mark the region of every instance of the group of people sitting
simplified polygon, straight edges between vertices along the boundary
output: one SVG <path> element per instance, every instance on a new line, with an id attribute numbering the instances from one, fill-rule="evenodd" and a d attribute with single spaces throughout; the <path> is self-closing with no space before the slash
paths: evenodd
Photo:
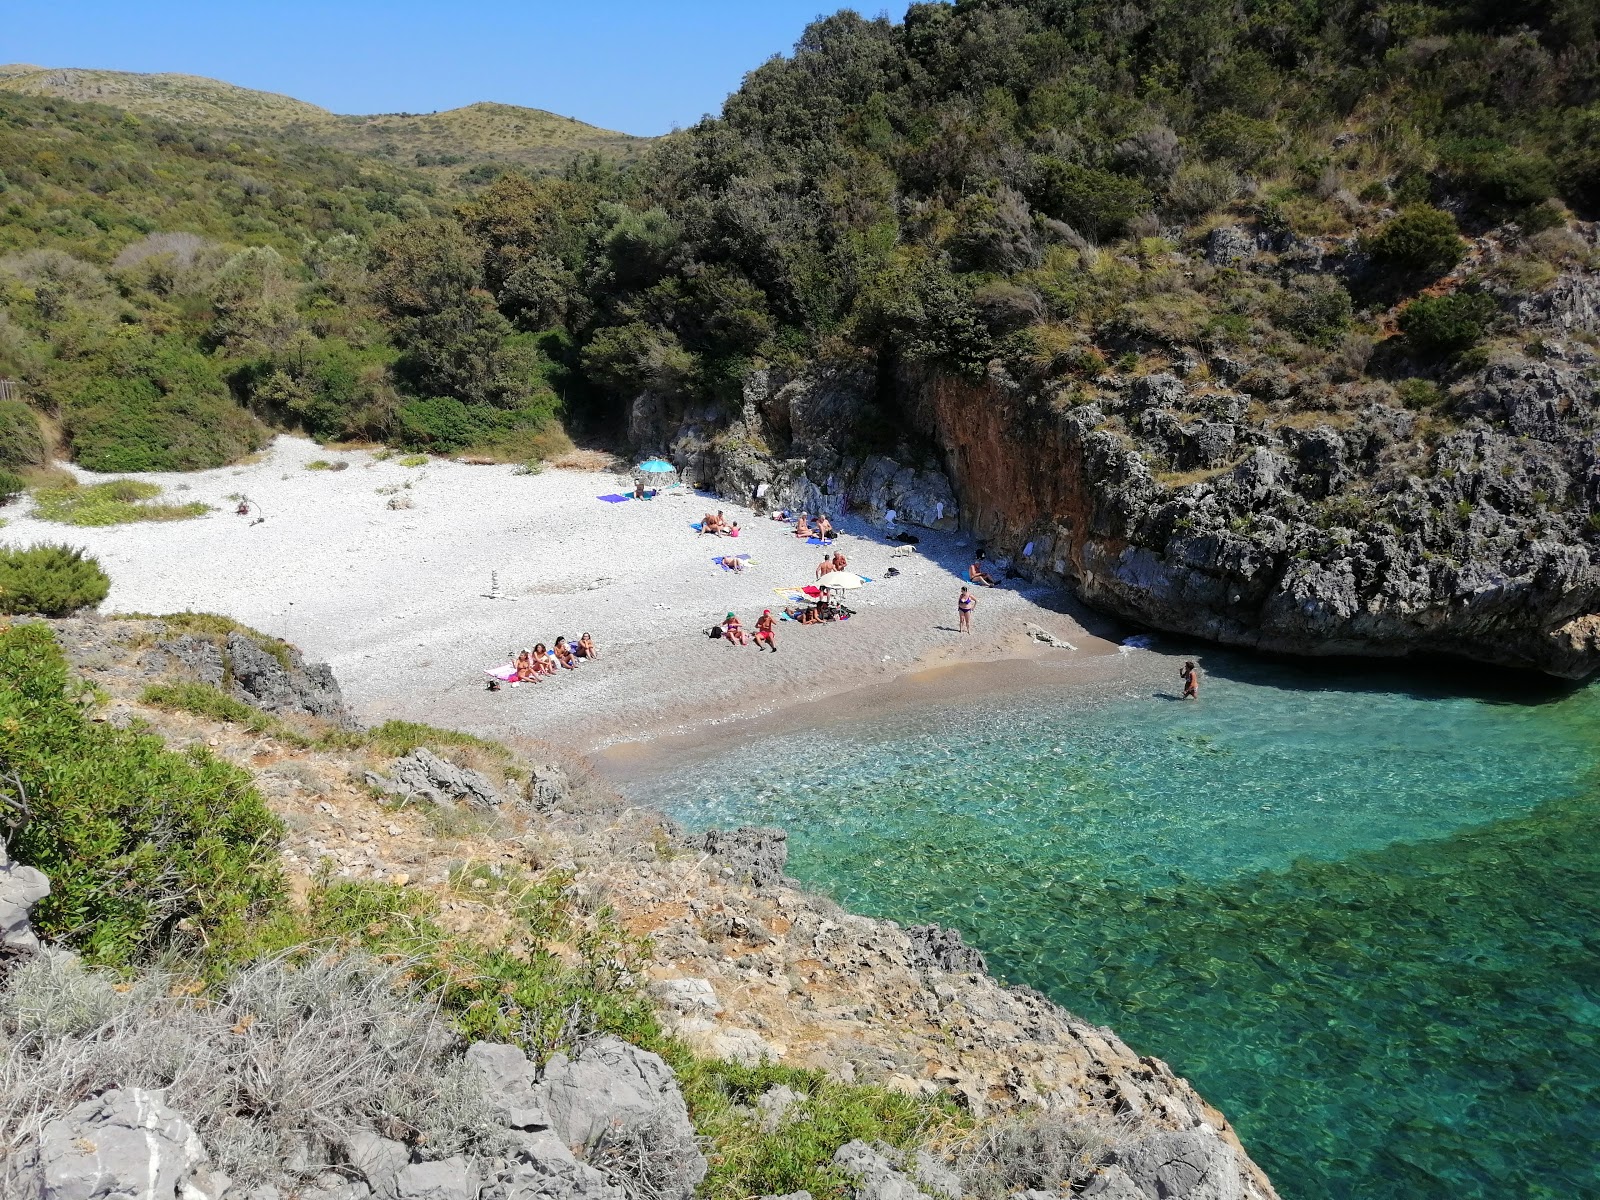
<path id="1" fill-rule="evenodd" d="M 714 514 L 708 513 L 703 516 L 700 525 L 699 531 L 701 535 L 707 534 L 724 535 L 736 537 L 740 535 L 740 527 L 737 521 L 728 521 L 721 509 Z"/>
<path id="2" fill-rule="evenodd" d="M 802 512 L 799 516 L 794 533 L 797 538 L 806 539 L 814 537 L 826 542 L 832 539 L 835 535 L 835 530 L 826 514 L 818 513 L 814 527 L 808 521 L 808 514 Z"/>
<path id="3" fill-rule="evenodd" d="M 785 610 L 787 616 L 796 623 L 803 625 L 812 625 L 844 619 L 849 610 L 831 600 L 824 598 L 813 604 L 804 604 L 792 605 Z"/>
<path id="4" fill-rule="evenodd" d="M 544 643 L 537 643 L 531 651 L 526 649 L 519 651 L 514 660 L 516 675 L 514 682 L 539 682 L 547 675 L 555 675 L 559 669 L 574 670 L 583 663 L 596 660 L 600 655 L 590 634 L 586 632 L 574 643 L 569 643 L 566 637 L 557 637 L 552 647 L 548 648 Z"/>
<path id="5" fill-rule="evenodd" d="M 759 650 L 766 647 L 777 653 L 775 635 L 776 621 L 770 609 L 765 609 L 756 622 L 753 636 L 746 634 L 742 623 L 734 612 L 729 611 L 718 628 L 722 639 L 732 645 L 745 646 L 753 640 L 755 647 Z"/>

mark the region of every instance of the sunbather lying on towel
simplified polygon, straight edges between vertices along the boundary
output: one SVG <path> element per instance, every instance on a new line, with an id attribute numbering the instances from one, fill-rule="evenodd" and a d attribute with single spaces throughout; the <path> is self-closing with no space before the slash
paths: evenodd
<path id="1" fill-rule="evenodd" d="M 736 556 L 729 555 L 722 557 L 719 561 L 720 565 L 726 569 L 738 572 L 744 571 L 746 567 L 746 561 Z"/>

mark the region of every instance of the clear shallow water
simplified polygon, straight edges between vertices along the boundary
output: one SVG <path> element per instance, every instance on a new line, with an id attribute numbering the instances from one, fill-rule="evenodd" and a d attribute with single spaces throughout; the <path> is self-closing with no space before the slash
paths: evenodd
<path id="1" fill-rule="evenodd" d="M 738 753 L 736 782 L 715 762 L 648 784 L 649 796 L 691 826 L 760 822 L 790 829 L 791 872 L 863 913 L 956 925 L 987 952 L 996 973 L 1034 986 L 1170 1063 L 1231 1117 L 1287 1200 L 1600 1196 L 1600 753 L 1600 691 L 1472 697 L 1372 667 L 1292 667 L 1212 654 L 1202 704 L 1183 704 L 1144 692 L 1083 709 L 1078 698 L 1043 693 L 895 717 L 871 728 L 834 729 Z"/>

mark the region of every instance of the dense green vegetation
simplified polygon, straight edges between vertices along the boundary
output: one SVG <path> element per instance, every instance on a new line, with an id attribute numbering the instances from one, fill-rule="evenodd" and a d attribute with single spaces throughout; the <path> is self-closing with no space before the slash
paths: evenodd
<path id="1" fill-rule="evenodd" d="M 210 507 L 197 501 L 177 505 L 151 503 L 163 493 L 159 486 L 141 481 L 121 479 L 87 486 L 70 485 L 38 488 L 34 494 L 35 502 L 34 517 L 79 526 L 101 526 L 142 521 L 171 521 L 199 516 L 209 511 Z"/>
<path id="2" fill-rule="evenodd" d="M 282 889 L 277 866 L 278 823 L 267 811 L 246 773 L 199 749 L 183 755 L 167 750 L 159 738 L 91 722 L 70 685 L 65 662 L 47 626 L 29 623 L 0 632 L 0 762 L 4 762 L 7 840 L 14 857 L 47 873 L 52 893 L 35 908 L 35 925 L 42 935 L 77 948 L 94 961 L 117 965 L 134 963 L 174 944 L 195 946 L 231 933 L 278 901 Z"/>
<path id="3" fill-rule="evenodd" d="M 403 243 L 382 234 L 443 209 L 428 180 L 372 161 L 292 142 L 218 135 L 103 108 L 0 94 L 0 157 L 6 164 L 0 200 L 0 376 L 18 379 L 34 408 L 58 419 L 66 450 L 84 466 L 103 471 L 194 469 L 232 461 L 262 444 L 267 424 L 303 429 L 317 436 L 383 438 L 448 451 L 478 445 L 511 459 L 536 453 L 560 403 L 551 381 L 556 369 L 536 338 L 518 336 L 481 292 L 472 262 L 423 288 L 427 312 L 407 304 Z M 0 410 L 0 466 L 38 463 L 44 457 L 38 424 L 15 404 Z"/>
<path id="4" fill-rule="evenodd" d="M 259 443 L 262 421 L 328 438 L 382 438 L 417 449 L 530 459 L 559 444 L 557 413 L 614 425 L 615 405 L 646 389 L 669 401 L 732 400 L 754 364 L 796 364 L 817 355 L 872 358 L 886 382 L 907 364 L 978 373 L 997 357 L 1018 378 L 1078 389 L 1112 363 L 1133 371 L 1191 347 L 1235 357 L 1294 405 L 1336 407 L 1339 390 L 1367 381 L 1445 380 L 1472 343 L 1495 337 L 1505 297 L 1539 287 L 1593 251 L 1562 228 L 1570 212 L 1600 212 L 1600 72 L 1593 7 L 1565 0 L 1495 6 L 1469 0 L 1403 6 L 1374 0 L 1126 5 L 1105 0 L 966 0 L 913 5 L 901 25 L 844 12 L 812 24 L 793 52 L 753 70 L 719 117 L 655 142 L 635 165 L 574 164 L 560 177 L 502 174 L 463 201 L 437 195 L 430 180 L 378 162 L 269 137 L 219 137 L 95 106 L 0 97 L 0 155 L 7 161 L 0 263 L 0 372 L 19 376 L 83 461 L 115 470 L 224 462 Z M 1219 224 L 1236 224 L 1273 247 L 1282 271 L 1243 272 L 1191 257 Z M 1495 301 L 1425 307 L 1391 348 L 1395 306 L 1463 284 Z M 1457 279 L 1470 235 L 1508 223 L 1502 260 Z M 1373 267 L 1302 279 L 1329 248 L 1363 250 Z"/>
<path id="5" fill-rule="evenodd" d="M 0 614 L 37 614 L 52 617 L 65 616 L 100 602 L 109 593 L 110 581 L 96 559 L 86 556 L 81 550 L 63 545 L 41 544 L 32 546 L 0 549 Z"/>

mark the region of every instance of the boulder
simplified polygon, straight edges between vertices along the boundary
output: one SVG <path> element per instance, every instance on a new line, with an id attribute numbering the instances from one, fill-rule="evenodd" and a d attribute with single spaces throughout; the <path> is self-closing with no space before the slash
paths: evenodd
<path id="1" fill-rule="evenodd" d="M 1218 267 L 1237 267 L 1248 263 L 1256 257 L 1257 251 L 1254 237 L 1240 226 L 1222 226 L 1213 230 L 1207 238 L 1205 256 L 1207 264 Z"/>
<path id="2" fill-rule="evenodd" d="M 567 1146 L 589 1150 L 599 1145 L 607 1132 L 617 1127 L 640 1124 L 662 1115 L 692 1133 L 687 1110 L 672 1069 L 658 1056 L 610 1036 L 595 1040 L 574 1059 L 558 1053 L 547 1064 L 536 1092 L 550 1118 L 551 1126 Z"/>
<path id="3" fill-rule="evenodd" d="M 193 635 L 183 635 L 177 638 L 158 642 L 154 649 L 157 653 L 151 655 L 145 665 L 150 672 L 158 673 L 167 665 L 161 659 L 160 652 L 164 652 L 194 676 L 200 682 L 212 687 L 223 688 L 226 679 L 227 665 L 222 648 L 214 639 Z"/>
<path id="4" fill-rule="evenodd" d="M 465 1056 L 466 1062 L 476 1073 L 485 1093 L 502 1124 L 511 1129 L 529 1131 L 549 1129 L 552 1122 L 538 1094 L 535 1067 L 518 1047 L 509 1045 L 481 1042 L 471 1045 Z"/>
<path id="5" fill-rule="evenodd" d="M 651 984 L 649 991 L 661 1006 L 682 1017 L 712 1017 L 722 1009 L 710 980 L 702 978 L 662 979 Z"/>
<path id="6" fill-rule="evenodd" d="M 221 1189 L 207 1178 L 203 1168 L 209 1158 L 196 1133 L 184 1117 L 167 1106 L 161 1090 L 115 1089 L 83 1102 L 43 1128 L 39 1145 L 39 1162 L 42 1173 L 41 1200 L 200 1200 L 203 1196 L 215 1200 Z"/>
<path id="7" fill-rule="evenodd" d="M 400 1173 L 410 1162 L 410 1149 L 403 1143 L 383 1137 L 372 1130 L 358 1130 L 346 1140 L 345 1151 L 348 1163 L 360 1173 L 373 1194 L 384 1200 L 394 1200 L 398 1193 L 398 1178 Z"/>
<path id="8" fill-rule="evenodd" d="M 930 468 L 918 469 L 904 466 L 888 458 L 874 457 L 867 460 L 857 476 L 852 492 L 852 507 L 874 522 L 883 522 L 888 511 L 895 511 L 897 523 L 947 531 L 958 528 L 959 506 L 949 478 L 941 471 Z"/>
<path id="9" fill-rule="evenodd" d="M 578 1160 L 555 1133 L 547 1131 L 518 1135 L 519 1148 L 515 1162 L 500 1182 L 483 1190 L 482 1200 L 625 1200 L 625 1192 L 611 1184 L 601 1172 Z"/>
<path id="10" fill-rule="evenodd" d="M 323 663 L 304 663 L 295 647 L 284 645 L 282 652 L 287 664 L 248 635 L 235 631 L 228 635 L 226 647 L 235 697 L 269 712 L 303 713 L 353 728 L 354 722 L 345 707 L 339 687 L 330 667 Z"/>
<path id="11" fill-rule="evenodd" d="M 855 1200 L 930 1200 L 922 1191 L 879 1150 L 858 1139 L 841 1146 L 834 1156 L 833 1163 L 856 1181 L 852 1194 Z"/>
<path id="12" fill-rule="evenodd" d="M 534 812 L 543 813 L 555 810 L 567 802 L 571 794 L 571 780 L 566 771 L 558 765 L 552 763 L 535 765 L 530 768 L 527 792 L 527 806 Z"/>
<path id="13" fill-rule="evenodd" d="M 1237 1152 L 1207 1125 L 1193 1129 L 1152 1134 L 1113 1151 L 1109 1165 L 1120 1168 L 1148 1200 L 1244 1200 L 1245 1192 Z"/>
<path id="14" fill-rule="evenodd" d="M 929 924 L 910 927 L 904 930 L 911 942 L 913 965 L 921 969 L 933 969 L 960 974 L 970 973 L 987 974 L 986 959 L 980 950 L 966 945 L 959 931 Z"/>
<path id="15" fill-rule="evenodd" d="M 1096 1200 L 1148 1200 L 1146 1192 L 1120 1167 L 1110 1166 L 1103 1169 L 1091 1179 L 1079 1195 Z"/>
<path id="16" fill-rule="evenodd" d="M 32 928 L 30 917 L 33 906 L 51 893 L 49 879 L 38 869 L 11 861 L 4 846 L 0 841 L 0 953 L 38 950 L 40 943 Z"/>
<path id="17" fill-rule="evenodd" d="M 741 827 L 734 830 L 711 830 L 690 839 L 690 845 L 712 857 L 709 868 L 729 881 L 746 882 L 759 889 L 782 885 L 787 858 L 787 834 L 785 830 L 773 828 Z"/>
<path id="18" fill-rule="evenodd" d="M 440 806 L 449 807 L 459 801 L 491 807 L 501 804 L 502 797 L 488 778 L 478 772 L 456 766 L 423 747 L 418 747 L 392 764 L 387 776 L 374 772 L 367 772 L 366 782 L 381 791 L 404 799 L 425 798 Z"/>
<path id="19" fill-rule="evenodd" d="M 399 1172 L 396 1181 L 396 1200 L 478 1200 L 478 1186 L 463 1157 L 457 1156 L 443 1161 L 410 1164 Z"/>

